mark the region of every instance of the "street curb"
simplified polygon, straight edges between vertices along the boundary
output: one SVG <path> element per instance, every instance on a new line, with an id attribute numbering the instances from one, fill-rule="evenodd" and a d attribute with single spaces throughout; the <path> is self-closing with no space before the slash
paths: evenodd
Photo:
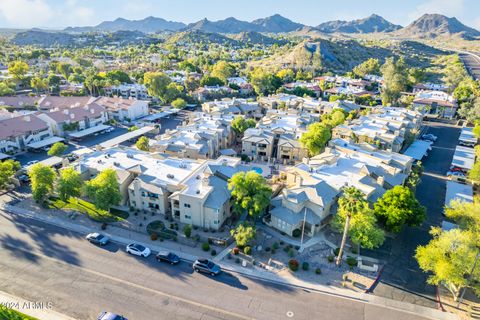
<path id="1" fill-rule="evenodd" d="M 318 288 L 305 286 L 284 281 L 270 279 L 237 270 L 223 264 L 219 264 L 223 270 L 242 275 L 249 278 L 271 283 L 288 286 L 337 297 L 361 302 L 384 307 L 390 309 L 417 314 L 421 314 L 426 317 L 437 320 L 444 319 L 458 319 L 455 315 L 426 307 L 380 297 L 369 294 L 361 293 L 357 293 L 350 295 L 343 295 L 343 294 Z M 10 211 L 8 207 L 14 207 L 9 205 L 2 205 L 4 211 L 8 213 L 59 227 L 80 234 L 84 233 L 86 234 L 95 231 L 99 231 L 91 228 L 79 225 L 76 230 L 70 226 L 50 219 L 41 218 L 30 213 L 19 213 Z M 127 244 L 134 241 L 140 244 L 147 246 L 156 251 L 163 247 L 149 244 L 139 241 L 109 234 L 108 232 L 103 232 L 114 242 L 122 244 Z M 171 251 L 178 255 L 183 261 L 192 262 L 197 259 L 197 256 L 192 255 L 166 248 L 162 248 Z"/>

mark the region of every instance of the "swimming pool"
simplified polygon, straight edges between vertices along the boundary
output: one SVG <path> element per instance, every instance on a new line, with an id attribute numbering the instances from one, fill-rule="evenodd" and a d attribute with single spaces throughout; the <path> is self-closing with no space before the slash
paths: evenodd
<path id="1" fill-rule="evenodd" d="M 261 175 L 263 174 L 263 169 L 259 167 L 252 167 L 252 170 L 256 172 Z"/>

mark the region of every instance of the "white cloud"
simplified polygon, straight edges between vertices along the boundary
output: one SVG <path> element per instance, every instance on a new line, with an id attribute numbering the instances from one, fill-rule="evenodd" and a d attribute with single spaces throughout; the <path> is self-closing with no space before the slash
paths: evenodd
<path id="1" fill-rule="evenodd" d="M 414 11 L 413 11 L 408 14 L 409 22 L 418 18 L 426 13 L 434 13 L 441 14 L 445 15 L 449 17 L 462 15 L 465 11 L 466 5 L 464 0 L 429 0 L 417 6 Z"/>
<path id="2" fill-rule="evenodd" d="M 30 27 L 43 25 L 49 22 L 54 15 L 52 8 L 43 0 L 0 0 L 0 13 L 11 27 Z"/>

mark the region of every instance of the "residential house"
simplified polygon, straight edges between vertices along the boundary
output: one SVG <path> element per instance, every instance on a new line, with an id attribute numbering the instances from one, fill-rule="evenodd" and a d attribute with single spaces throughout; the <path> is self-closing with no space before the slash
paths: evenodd
<path id="1" fill-rule="evenodd" d="M 425 115 L 430 116 L 437 117 L 446 118 L 450 119 L 454 117 L 458 106 L 456 99 L 454 99 L 452 95 L 442 91 L 419 91 L 416 95 L 413 101 L 413 107 L 418 111 Z"/>

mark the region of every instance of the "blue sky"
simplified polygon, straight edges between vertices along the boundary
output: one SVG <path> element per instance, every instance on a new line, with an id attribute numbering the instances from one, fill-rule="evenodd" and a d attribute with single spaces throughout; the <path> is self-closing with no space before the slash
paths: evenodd
<path id="1" fill-rule="evenodd" d="M 71 26 L 95 25 L 104 20 L 112 20 L 118 17 L 122 17 L 130 19 L 140 19 L 151 15 L 175 21 L 193 22 L 206 17 L 211 20 L 218 20 L 233 16 L 242 20 L 250 20 L 278 13 L 298 22 L 310 25 L 317 25 L 322 22 L 335 19 L 347 20 L 365 17 L 372 13 L 376 13 L 397 24 L 405 25 L 425 13 L 440 13 L 449 16 L 455 16 L 466 24 L 480 29 L 480 1 L 476 0 L 327 0 L 238 0 L 234 1 L 226 0 L 0 0 L 0 27 L 20 28 L 39 27 L 56 29 Z"/>

